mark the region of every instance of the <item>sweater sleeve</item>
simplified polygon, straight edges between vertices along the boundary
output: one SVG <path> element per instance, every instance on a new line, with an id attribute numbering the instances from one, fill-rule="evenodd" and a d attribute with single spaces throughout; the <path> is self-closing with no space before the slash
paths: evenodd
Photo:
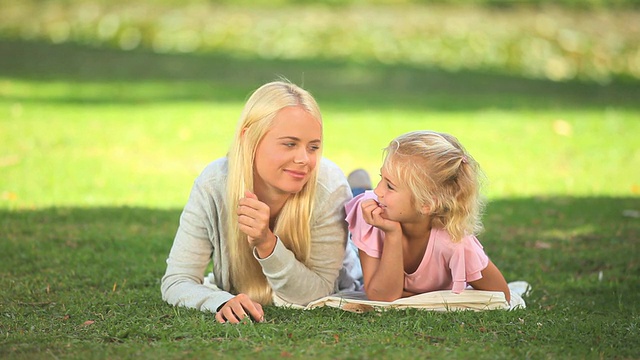
<path id="1" fill-rule="evenodd" d="M 305 305 L 311 301 L 333 293 L 337 277 L 342 266 L 347 239 L 344 205 L 352 196 L 345 176 L 337 166 L 324 159 L 319 177 L 313 216 L 312 220 L 310 258 L 308 262 L 308 267 L 296 259 L 293 253 L 278 241 L 272 254 L 266 258 L 258 260 L 275 294 L 287 302 L 299 305 Z"/>
<path id="2" fill-rule="evenodd" d="M 161 291 L 163 300 L 175 306 L 182 306 L 215 313 L 220 305 L 221 305 L 235 296 L 220 289 L 211 282 L 203 283 L 205 270 L 210 261 L 214 250 L 210 236 L 217 228 L 216 224 L 212 224 L 213 219 L 218 219 L 216 204 L 212 196 L 205 191 L 203 182 L 197 179 L 193 187 L 188 201 L 180 217 L 180 223 L 168 258 L 166 271 L 161 282 Z"/>

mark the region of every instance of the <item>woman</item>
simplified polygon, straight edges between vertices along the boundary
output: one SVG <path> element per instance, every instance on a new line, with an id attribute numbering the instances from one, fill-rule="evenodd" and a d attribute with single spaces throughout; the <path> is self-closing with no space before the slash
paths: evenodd
<path id="1" fill-rule="evenodd" d="M 336 165 L 321 157 L 322 143 L 322 119 L 317 103 L 309 93 L 294 84 L 278 81 L 262 85 L 251 96 L 243 109 L 228 156 L 210 163 L 195 182 L 180 219 L 180 224 L 169 256 L 161 287 L 163 299 L 172 305 L 189 307 L 216 313 L 217 322 L 237 323 L 247 316 L 258 322 L 264 320 L 262 306 L 275 302 L 301 305 L 338 291 L 357 287 L 356 279 L 360 275 L 357 257 L 346 244 L 347 240 L 344 205 L 352 196 L 344 174 Z M 213 259 L 213 272 L 203 280 L 203 273 Z"/>

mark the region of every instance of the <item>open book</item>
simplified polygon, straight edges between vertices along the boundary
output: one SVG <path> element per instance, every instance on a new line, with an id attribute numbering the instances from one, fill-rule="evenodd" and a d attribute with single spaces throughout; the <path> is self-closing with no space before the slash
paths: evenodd
<path id="1" fill-rule="evenodd" d="M 500 309 L 505 310 L 510 309 L 510 305 L 506 300 L 504 293 L 500 292 L 467 289 L 458 294 L 454 293 L 450 290 L 435 291 L 398 299 L 392 302 L 371 301 L 367 299 L 365 293 L 356 291 L 338 293 L 319 299 L 308 304 L 304 309 L 311 309 L 324 306 L 339 308 L 346 311 L 356 312 L 360 313 L 375 310 L 414 308 L 435 311 L 446 311 L 469 310 L 476 311 Z"/>
<path id="2" fill-rule="evenodd" d="M 306 306 L 288 303 L 274 294 L 274 305 L 300 309 L 312 309 L 325 306 L 333 307 L 348 311 L 360 313 L 375 310 L 414 308 L 435 311 L 447 311 L 470 310 L 474 311 L 493 310 L 509 310 L 526 308 L 526 304 L 522 297 L 528 295 L 532 288 L 527 281 L 515 281 L 508 283 L 511 299 L 508 303 L 503 292 L 478 290 L 468 287 L 462 292 L 458 294 L 454 293 L 450 290 L 443 290 L 430 292 L 399 299 L 392 302 L 371 301 L 367 299 L 366 294 L 362 291 L 345 291 L 330 295 L 311 302 Z"/>

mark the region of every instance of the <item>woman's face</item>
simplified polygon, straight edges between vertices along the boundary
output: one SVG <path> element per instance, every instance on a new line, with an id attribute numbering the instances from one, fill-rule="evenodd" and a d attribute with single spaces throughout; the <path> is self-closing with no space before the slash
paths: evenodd
<path id="1" fill-rule="evenodd" d="M 298 193 L 309 180 L 312 170 L 317 166 L 318 154 L 322 141 L 322 128 L 320 123 L 300 106 L 290 106 L 282 109 L 275 116 L 271 129 L 266 133 L 257 146 L 254 165 L 254 191 L 257 193 L 277 195 Z"/>

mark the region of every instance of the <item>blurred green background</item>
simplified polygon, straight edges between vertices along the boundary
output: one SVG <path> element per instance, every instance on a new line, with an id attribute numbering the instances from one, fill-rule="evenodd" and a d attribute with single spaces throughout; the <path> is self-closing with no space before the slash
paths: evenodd
<path id="1" fill-rule="evenodd" d="M 182 208 L 193 179 L 210 160 L 224 155 L 246 96 L 261 84 L 282 76 L 309 89 L 319 100 L 325 119 L 325 153 L 347 173 L 360 166 L 368 170 L 376 181 L 382 149 L 395 135 L 421 127 L 456 134 L 483 166 L 489 178 L 488 195 L 493 198 L 544 196 L 638 196 L 640 189 L 640 153 L 636 139 L 640 131 L 640 9 L 637 1 L 303 1 L 74 1 L 0 0 L 0 206 L 11 209 L 53 206 L 144 206 Z"/>
<path id="2" fill-rule="evenodd" d="M 124 50 L 149 49 L 156 53 L 224 53 L 238 57 L 270 59 L 316 59 L 440 68 L 448 70 L 488 70 L 533 78 L 563 80 L 577 79 L 607 83 L 617 76 L 640 79 L 639 28 L 637 14 L 640 2 L 635 0 L 603 1 L 594 0 L 532 1 L 457 0 L 449 1 L 223 1 L 192 0 L 188 1 L 73 1 L 3 0 L 0 18 L 0 34 L 5 37 L 27 40 L 43 40 L 54 43 L 73 43 L 96 47 L 106 46 Z"/>

